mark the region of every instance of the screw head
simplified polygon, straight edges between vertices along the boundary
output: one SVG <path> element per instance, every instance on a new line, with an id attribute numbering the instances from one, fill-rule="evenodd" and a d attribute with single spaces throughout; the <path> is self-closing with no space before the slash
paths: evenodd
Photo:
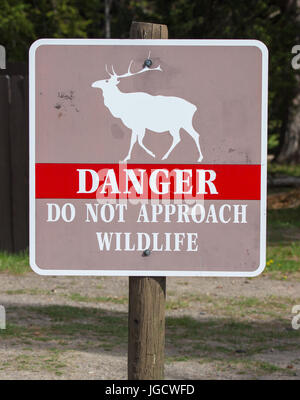
<path id="1" fill-rule="evenodd" d="M 144 65 L 142 66 L 150 68 L 152 64 L 152 60 L 151 59 L 147 59 L 144 61 Z"/>
<path id="2" fill-rule="evenodd" d="M 151 253 L 150 249 L 147 249 L 143 251 L 143 256 L 146 257 L 144 256 L 149 256 Z"/>

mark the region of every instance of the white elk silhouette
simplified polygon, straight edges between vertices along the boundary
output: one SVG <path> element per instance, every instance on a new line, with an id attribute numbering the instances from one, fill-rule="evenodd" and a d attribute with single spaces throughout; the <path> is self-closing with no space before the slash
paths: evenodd
<path id="1" fill-rule="evenodd" d="M 193 127 L 192 122 L 193 117 L 197 109 L 195 105 L 179 97 L 175 97 L 158 95 L 154 96 L 143 92 L 125 93 L 120 91 L 117 86 L 121 80 L 118 79 L 128 77 L 150 71 L 162 71 L 161 67 L 151 68 L 146 66 L 138 72 L 131 72 L 130 70 L 133 60 L 129 65 L 128 72 L 122 75 L 117 75 L 112 65 L 112 75 L 105 66 L 110 78 L 93 82 L 92 87 L 102 89 L 104 99 L 104 103 L 114 117 L 120 118 L 125 126 L 132 130 L 130 146 L 129 151 L 123 162 L 130 160 L 133 147 L 136 142 L 149 154 L 155 158 L 155 156 L 143 143 L 146 129 L 159 133 L 169 131 L 172 136 L 173 140 L 172 144 L 161 160 L 166 160 L 174 148 L 181 140 L 180 135 L 180 129 L 183 128 L 193 139 L 197 147 L 199 154 L 198 162 L 201 162 L 203 158 L 200 147 L 199 140 L 199 135 Z"/>

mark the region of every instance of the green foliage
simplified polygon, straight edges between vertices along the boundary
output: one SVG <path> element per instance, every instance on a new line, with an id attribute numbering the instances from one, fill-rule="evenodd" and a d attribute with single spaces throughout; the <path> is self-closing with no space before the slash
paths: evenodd
<path id="1" fill-rule="evenodd" d="M 52 37 L 59 38 L 63 37 L 65 38 L 80 37 L 84 38 L 87 37 L 86 32 L 87 27 L 90 23 L 90 19 L 84 19 L 81 15 L 74 1 L 66 0 L 39 0 L 38 2 L 34 1 L 29 1 L 32 3 L 31 8 L 31 15 L 35 28 L 36 37 Z"/>
<path id="2" fill-rule="evenodd" d="M 5 46 L 7 54 L 9 59 L 18 60 L 23 60 L 29 45 L 35 38 L 34 31 L 34 26 L 29 16 L 30 6 L 23 1 L 19 0 L 0 0 L 0 30 L 1 44 Z"/>
<path id="3" fill-rule="evenodd" d="M 25 0 L 0 0 L 0 30 L 1 44 L 5 46 L 7 53 L 8 61 L 26 61 L 29 47 L 32 42 L 39 38 L 56 37 L 54 38 L 67 37 L 87 37 L 87 28 L 91 21 L 80 15 L 80 11 L 76 6 L 76 2 L 72 0 Z M 80 1 L 84 4 L 86 2 Z"/>

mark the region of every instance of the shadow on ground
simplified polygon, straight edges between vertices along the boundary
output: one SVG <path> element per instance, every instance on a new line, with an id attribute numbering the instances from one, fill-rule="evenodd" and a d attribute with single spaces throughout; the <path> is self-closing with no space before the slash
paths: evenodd
<path id="1" fill-rule="evenodd" d="M 80 350 L 96 352 L 108 351 L 112 354 L 120 355 L 120 351 L 126 354 L 128 329 L 127 324 L 127 313 L 116 311 L 109 311 L 99 308 L 59 305 L 39 306 L 22 304 L 22 306 L 16 305 L 7 305 L 7 315 L 8 325 L 6 330 L 1 331 L 0 336 L 3 341 L 7 341 L 8 346 L 10 342 L 14 345 L 24 343 L 33 348 L 60 348 L 66 350 Z M 299 337 L 300 331 L 292 329 L 290 321 L 279 318 L 266 321 L 244 321 L 240 319 L 202 316 L 197 319 L 187 316 L 166 317 L 166 356 L 172 360 L 199 359 L 204 358 L 208 359 L 223 360 L 227 357 L 246 357 L 268 351 L 283 351 L 296 348 L 300 349 Z"/>

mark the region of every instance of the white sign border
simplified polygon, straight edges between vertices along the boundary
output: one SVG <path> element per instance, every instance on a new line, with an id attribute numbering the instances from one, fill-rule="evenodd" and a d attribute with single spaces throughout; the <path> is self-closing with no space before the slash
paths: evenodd
<path id="1" fill-rule="evenodd" d="M 174 276 L 231 277 L 253 277 L 258 275 L 264 270 L 266 262 L 266 207 L 267 185 L 267 120 L 268 116 L 267 112 L 268 102 L 268 50 L 264 43 L 257 40 L 176 40 L 170 39 L 166 40 L 138 39 L 39 39 L 32 44 L 29 51 L 29 183 L 29 210 L 30 214 L 29 223 L 29 263 L 34 272 L 40 275 L 65 276 Z M 173 270 L 162 271 L 144 270 L 140 271 L 132 270 L 81 270 L 43 269 L 38 266 L 35 261 L 36 250 L 35 245 L 35 226 L 36 222 L 35 197 L 35 53 L 38 47 L 44 45 L 102 45 L 159 46 L 178 46 L 182 45 L 187 46 L 242 46 L 255 47 L 259 48 L 262 54 L 262 104 L 261 127 L 261 182 L 260 227 L 260 263 L 258 269 L 252 272 L 246 271 L 177 271 Z"/>

